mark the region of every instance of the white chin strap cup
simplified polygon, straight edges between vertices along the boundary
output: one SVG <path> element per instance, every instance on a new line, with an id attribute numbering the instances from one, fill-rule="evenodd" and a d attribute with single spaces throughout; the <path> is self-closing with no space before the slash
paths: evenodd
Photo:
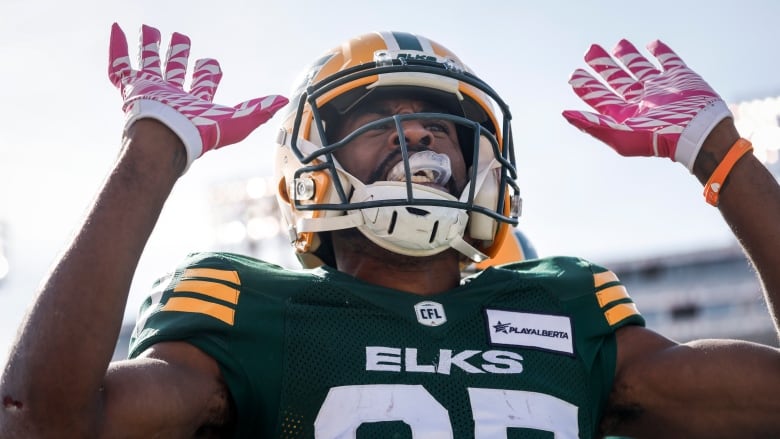
<path id="1" fill-rule="evenodd" d="M 488 257 L 466 242 L 462 237 L 468 223 L 468 213 L 463 210 L 439 206 L 384 206 L 353 211 L 344 216 L 303 219 L 296 225 L 298 232 L 319 232 L 355 227 L 370 240 L 379 246 L 395 253 L 411 256 L 428 256 L 437 254 L 449 248 L 453 248 L 477 263 Z M 353 180 L 354 193 L 351 202 L 364 202 L 376 200 L 402 199 L 406 197 L 406 182 L 383 181 L 367 186 L 358 181 Z M 442 191 L 415 184 L 413 188 L 413 198 L 419 200 L 423 199 L 457 201 L 456 198 Z"/>

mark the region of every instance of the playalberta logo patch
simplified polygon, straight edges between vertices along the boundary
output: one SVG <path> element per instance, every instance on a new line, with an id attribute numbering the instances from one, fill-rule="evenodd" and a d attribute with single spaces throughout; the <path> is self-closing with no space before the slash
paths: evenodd
<path id="1" fill-rule="evenodd" d="M 487 328 L 491 344 L 497 345 L 526 347 L 574 355 L 574 345 L 571 318 L 566 316 L 530 313 L 491 309 L 486 309 Z"/>

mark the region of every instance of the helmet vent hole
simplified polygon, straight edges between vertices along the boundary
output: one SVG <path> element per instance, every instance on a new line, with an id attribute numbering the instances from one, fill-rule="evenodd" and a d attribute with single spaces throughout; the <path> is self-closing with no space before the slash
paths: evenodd
<path id="1" fill-rule="evenodd" d="M 387 232 L 390 236 L 393 232 L 396 224 L 397 218 L 397 212 L 393 211 L 388 228 Z"/>
<path id="2" fill-rule="evenodd" d="M 438 230 L 439 222 L 440 221 L 436 221 L 433 226 L 429 241 L 429 243 L 433 243 Z"/>
<path id="3" fill-rule="evenodd" d="M 421 216 L 426 216 L 430 214 L 430 212 L 426 210 L 412 207 L 406 207 L 406 210 L 410 213 L 414 215 Z"/>

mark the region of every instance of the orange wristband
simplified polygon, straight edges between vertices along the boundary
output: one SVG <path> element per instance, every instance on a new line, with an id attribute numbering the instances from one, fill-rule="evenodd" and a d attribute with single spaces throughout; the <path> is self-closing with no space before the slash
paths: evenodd
<path id="1" fill-rule="evenodd" d="M 732 145 L 723 159 L 718 165 L 704 187 L 704 195 L 706 202 L 716 207 L 719 202 L 719 195 L 725 181 L 734 166 L 741 157 L 746 153 L 753 150 L 751 142 L 744 138 L 740 138 Z"/>

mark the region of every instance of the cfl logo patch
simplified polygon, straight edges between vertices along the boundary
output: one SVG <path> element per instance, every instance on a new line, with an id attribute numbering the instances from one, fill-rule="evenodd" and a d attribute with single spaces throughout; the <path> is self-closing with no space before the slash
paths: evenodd
<path id="1" fill-rule="evenodd" d="M 417 303 L 414 307 L 415 314 L 419 323 L 423 325 L 433 327 L 442 325 L 447 321 L 443 306 L 437 302 L 427 301 Z"/>

